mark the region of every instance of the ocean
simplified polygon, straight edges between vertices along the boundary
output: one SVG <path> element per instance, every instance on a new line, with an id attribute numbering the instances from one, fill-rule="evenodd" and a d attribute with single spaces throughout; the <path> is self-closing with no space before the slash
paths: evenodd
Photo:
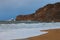
<path id="1" fill-rule="evenodd" d="M 42 23 L 38 22 L 36 23 L 9 23 L 11 24 L 5 23 L 7 24 L 3 23 L 5 24 L 1 23 L 0 24 L 0 40 L 7 40 L 20 39 L 31 37 L 39 35 L 46 33 L 47 32 L 43 32 L 39 31 L 42 30 L 53 29 L 60 28 L 60 22 L 58 22 L 52 23 L 54 22 L 50 23 Z"/>

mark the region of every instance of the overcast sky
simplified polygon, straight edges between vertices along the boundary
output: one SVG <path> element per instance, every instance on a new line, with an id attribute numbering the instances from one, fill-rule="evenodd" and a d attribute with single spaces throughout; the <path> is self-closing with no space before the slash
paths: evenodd
<path id="1" fill-rule="evenodd" d="M 0 0 L 0 20 L 6 20 L 7 19 L 14 18 L 18 15 L 25 14 L 30 14 L 35 12 L 36 9 L 37 11 L 37 9 L 42 7 L 47 4 L 51 3 L 60 2 L 60 0 Z"/>

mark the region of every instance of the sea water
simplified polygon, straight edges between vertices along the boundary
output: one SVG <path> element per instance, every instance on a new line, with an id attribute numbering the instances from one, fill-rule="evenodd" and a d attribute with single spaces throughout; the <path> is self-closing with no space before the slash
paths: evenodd
<path id="1" fill-rule="evenodd" d="M 60 23 L 58 22 L 55 23 L 24 23 L 12 24 L 0 24 L 0 40 L 8 40 L 17 39 L 21 39 L 31 37 L 39 35 L 46 33 L 44 32 L 39 31 L 42 30 L 53 29 L 60 28 Z"/>

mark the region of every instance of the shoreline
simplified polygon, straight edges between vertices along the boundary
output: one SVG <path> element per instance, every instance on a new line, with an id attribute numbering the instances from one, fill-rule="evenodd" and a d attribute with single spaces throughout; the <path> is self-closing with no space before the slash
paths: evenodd
<path id="1" fill-rule="evenodd" d="M 44 34 L 41 35 L 28 38 L 24 39 L 14 39 L 17 40 L 60 40 L 60 29 L 58 28 L 54 29 L 50 29 L 46 30 L 40 30 L 43 32 L 49 32 Z"/>

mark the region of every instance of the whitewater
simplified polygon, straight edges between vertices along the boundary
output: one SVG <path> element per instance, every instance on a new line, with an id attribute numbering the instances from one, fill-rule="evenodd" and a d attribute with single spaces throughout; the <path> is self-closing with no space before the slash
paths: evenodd
<path id="1" fill-rule="evenodd" d="M 44 32 L 39 31 L 42 30 L 53 29 L 60 28 L 60 22 L 55 22 L 57 23 L 23 23 L 11 24 L 0 24 L 0 40 L 7 40 L 20 39 L 27 38 L 39 35 L 46 33 Z"/>

